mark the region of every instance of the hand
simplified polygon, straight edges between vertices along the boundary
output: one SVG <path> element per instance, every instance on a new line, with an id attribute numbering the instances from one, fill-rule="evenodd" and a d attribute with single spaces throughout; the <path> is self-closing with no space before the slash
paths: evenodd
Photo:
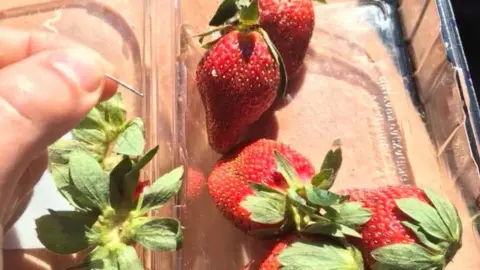
<path id="1" fill-rule="evenodd" d="M 76 126 L 98 102 L 109 98 L 115 93 L 117 86 L 114 82 L 105 79 L 104 74 L 113 72 L 113 67 L 94 52 L 67 39 L 48 33 L 22 31 L 0 27 L 0 160 L 2 164 L 0 168 L 0 245 L 2 233 L 16 221 L 27 205 L 33 188 L 47 167 L 47 147 Z"/>

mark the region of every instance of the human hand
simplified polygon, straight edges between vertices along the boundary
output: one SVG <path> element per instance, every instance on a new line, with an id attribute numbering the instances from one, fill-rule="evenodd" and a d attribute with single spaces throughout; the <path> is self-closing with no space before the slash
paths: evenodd
<path id="1" fill-rule="evenodd" d="M 24 31 L 0 27 L 0 159 L 2 163 L 0 167 L 0 245 L 3 232 L 9 228 L 23 212 L 29 200 L 33 188 L 47 167 L 47 147 L 76 126 L 98 102 L 108 99 L 115 93 L 117 86 L 114 82 L 105 79 L 104 74 L 113 72 L 113 66 L 102 59 L 100 55 L 74 42 L 50 33 Z"/>

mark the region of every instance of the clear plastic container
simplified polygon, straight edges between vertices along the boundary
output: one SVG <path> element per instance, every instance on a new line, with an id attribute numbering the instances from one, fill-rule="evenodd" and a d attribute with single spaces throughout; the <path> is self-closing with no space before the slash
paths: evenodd
<path id="1" fill-rule="evenodd" d="M 146 150 L 156 145 L 160 146 L 158 154 L 143 172 L 144 179 L 153 180 L 171 170 L 176 162 L 177 154 L 174 113 L 175 96 L 173 91 L 175 83 L 174 41 L 174 6 L 172 1 L 126 0 L 22 0 L 1 0 L 0 5 L 0 25 L 31 30 L 50 31 L 70 38 L 95 50 L 116 66 L 115 77 L 143 92 L 145 96 L 141 98 L 119 86 L 126 104 L 128 117 L 139 116 L 144 120 L 147 141 Z M 35 237 L 34 218 L 46 213 L 46 207 L 62 205 L 61 196 L 54 199 L 47 197 L 57 192 L 51 184 L 49 189 L 37 188 L 27 212 L 13 229 L 6 235 L 11 245 L 4 253 L 5 269 L 63 269 L 76 265 L 82 260 L 82 256 L 59 256 L 40 248 L 31 248 L 29 239 L 22 238 Z M 139 248 L 140 255 L 147 269 L 174 269 L 174 253 L 155 253 L 145 252 Z M 174 207 L 165 207 L 160 210 L 161 216 L 172 216 Z M 47 171 L 41 181 L 52 181 Z M 19 238 L 17 243 L 13 243 L 15 237 Z M 39 208 L 42 212 L 34 213 Z M 27 249 L 21 248 L 28 245 Z"/>
<path id="2" fill-rule="evenodd" d="M 447 196 L 458 207 L 464 226 L 463 247 L 447 269 L 480 269 L 478 229 L 470 219 L 478 212 L 475 202 L 480 190 L 478 166 L 478 131 L 480 115 L 449 4 L 447 0 L 355 1 L 331 0 L 328 5 L 315 4 L 316 28 L 306 60 L 304 74 L 296 81 L 291 82 L 289 103 L 265 114 L 250 130 L 250 138 L 267 137 L 288 143 L 319 165 L 333 139 L 339 138 L 343 141 L 344 161 L 335 188 L 375 186 L 393 183 L 409 183 L 429 187 Z M 220 155 L 211 149 L 207 141 L 203 107 L 195 86 L 195 68 L 203 52 L 193 35 L 206 31 L 208 22 L 220 1 L 183 0 L 169 1 L 135 0 L 22 0 L 2 0 L 0 4 L 0 25 L 54 31 L 87 45 L 98 51 L 117 67 L 116 77 L 142 91 L 146 97 L 140 98 L 121 88 L 128 103 L 129 115 L 141 116 L 146 125 L 147 148 L 160 144 L 159 154 L 144 172 L 145 179 L 154 179 L 180 164 L 187 164 L 186 186 L 178 201 L 157 213 L 165 216 L 179 214 L 185 227 L 184 249 L 176 253 L 151 253 L 138 249 L 147 270 L 235 270 L 261 256 L 272 244 L 247 237 L 221 216 L 211 200 L 204 185 L 199 197 L 188 199 L 186 190 L 197 185 L 188 181 L 205 178 Z M 79 257 L 57 256 L 43 249 L 9 250 L 4 251 L 5 269 L 61 269 L 77 264 Z"/>
<path id="3" fill-rule="evenodd" d="M 470 219 L 478 212 L 474 202 L 479 193 L 480 184 L 478 166 L 474 158 L 477 154 L 478 105 L 471 84 L 448 1 L 407 0 L 399 1 L 353 1 L 331 0 L 327 5 L 315 4 L 316 26 L 306 59 L 304 72 L 298 79 L 290 82 L 290 101 L 267 113 L 249 129 L 249 138 L 268 137 L 289 144 L 319 166 L 332 141 L 338 137 L 342 140 L 344 160 L 333 190 L 355 187 L 370 187 L 389 184 L 406 183 L 431 188 L 449 198 L 459 210 L 464 227 L 463 246 L 447 269 L 480 269 L 478 229 Z M 177 13 L 181 39 L 178 47 L 181 53 L 177 89 L 182 105 L 179 109 L 180 147 L 189 166 L 207 175 L 219 157 L 209 146 L 206 135 L 203 107 L 195 85 L 195 68 L 204 51 L 193 36 L 208 30 L 208 23 L 221 1 L 182 0 Z M 205 189 L 201 197 L 193 200 L 185 196 L 183 201 L 186 205 L 181 214 L 186 231 L 185 238 L 186 245 L 182 251 L 177 269 L 190 270 L 222 270 L 239 269 L 252 260 L 259 259 L 272 244 L 248 237 L 221 216 Z"/>

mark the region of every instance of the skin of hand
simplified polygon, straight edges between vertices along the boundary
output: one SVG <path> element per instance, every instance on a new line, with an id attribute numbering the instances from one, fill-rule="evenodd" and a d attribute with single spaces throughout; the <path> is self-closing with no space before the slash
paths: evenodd
<path id="1" fill-rule="evenodd" d="M 105 73 L 114 73 L 114 67 L 94 51 L 65 38 L 51 33 L 35 32 L 0 27 L 0 159 L 2 163 L 0 167 L 0 244 L 4 245 L 2 235 L 21 216 L 29 201 L 34 187 L 47 167 L 47 147 L 76 126 L 98 102 L 109 99 L 117 91 L 117 85 L 112 81 L 105 78 Z M 0 269 L 4 268 L 0 252 Z"/>

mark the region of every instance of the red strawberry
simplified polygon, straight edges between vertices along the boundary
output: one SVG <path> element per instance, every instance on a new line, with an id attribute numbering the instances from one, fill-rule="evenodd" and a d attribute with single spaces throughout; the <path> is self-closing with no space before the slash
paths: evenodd
<path id="1" fill-rule="evenodd" d="M 288 187 L 284 178 L 277 168 L 274 155 L 274 150 L 276 150 L 286 157 L 295 169 L 303 182 L 308 182 L 315 173 L 314 167 L 308 159 L 288 146 L 272 140 L 261 139 L 249 144 L 239 146 L 236 150 L 220 159 L 207 179 L 208 190 L 215 204 L 226 217 L 232 220 L 237 227 L 246 232 L 257 229 L 263 229 L 271 227 L 278 227 L 279 224 L 268 225 L 251 221 L 249 217 L 249 212 L 239 204 L 249 195 L 253 194 L 253 190 L 248 184 L 249 181 L 284 190 Z"/>
<path id="2" fill-rule="evenodd" d="M 394 250 L 399 261 L 406 259 L 422 261 L 422 264 L 411 265 L 412 268 L 397 268 L 401 269 L 444 269 L 442 268 L 429 268 L 444 266 L 450 261 L 461 246 L 461 222 L 455 209 L 448 201 L 438 196 L 428 189 L 424 190 L 414 186 L 403 185 L 389 186 L 372 189 L 351 189 L 340 192 L 340 194 L 348 194 L 351 202 L 360 202 L 364 208 L 369 209 L 372 214 L 371 219 L 361 227 L 362 238 L 353 241 L 362 252 L 368 267 L 372 267 L 377 260 L 387 266 L 396 264 L 386 259 L 389 250 L 380 251 L 382 247 L 392 248 L 393 244 L 407 244 Z M 434 255 L 440 256 L 435 262 Z M 430 257 L 430 261 L 424 257 Z"/>
<path id="3" fill-rule="evenodd" d="M 262 114 L 271 106 L 275 99 L 280 85 L 280 74 L 279 67 L 272 55 L 269 48 L 262 35 L 256 31 L 242 31 L 234 30 L 222 37 L 202 58 L 197 68 L 196 77 L 197 85 L 206 113 L 206 124 L 209 142 L 213 149 L 219 152 L 226 152 L 233 147 L 246 127 L 259 119 Z"/>
<path id="4" fill-rule="evenodd" d="M 260 264 L 258 270 L 276 270 L 288 268 L 289 269 L 320 269 L 324 270 L 343 269 L 363 269 L 363 261 L 360 252 L 355 248 L 348 245 L 346 246 L 328 239 L 316 239 L 314 240 L 302 237 L 292 236 L 278 242 L 268 253 Z"/>
<path id="5" fill-rule="evenodd" d="M 295 75 L 303 63 L 312 36 L 315 23 L 315 18 L 312 0 L 259 0 L 258 3 L 260 11 L 260 17 L 259 24 L 268 34 L 283 59 L 288 77 L 290 78 Z"/>
<path id="6" fill-rule="evenodd" d="M 315 175 L 314 167 L 308 159 L 287 145 L 279 142 L 265 139 L 260 139 L 241 146 L 219 160 L 207 180 L 208 190 L 214 203 L 226 218 L 231 220 L 241 230 L 254 236 L 269 237 L 281 235 L 290 231 L 311 231 L 317 233 L 330 235 L 331 231 L 339 235 L 356 233 L 350 228 L 352 224 L 362 224 L 368 219 L 369 213 L 362 210 L 359 205 L 349 209 L 362 212 L 344 226 L 337 223 L 324 215 L 321 210 L 332 205 L 342 206 L 347 197 L 338 195 L 328 191 L 333 184 L 336 175 L 341 164 L 341 151 L 336 142 L 333 149 L 329 151 L 323 162 L 319 173 Z M 326 229 L 317 229 L 317 222 L 331 222 L 330 227 Z"/>

